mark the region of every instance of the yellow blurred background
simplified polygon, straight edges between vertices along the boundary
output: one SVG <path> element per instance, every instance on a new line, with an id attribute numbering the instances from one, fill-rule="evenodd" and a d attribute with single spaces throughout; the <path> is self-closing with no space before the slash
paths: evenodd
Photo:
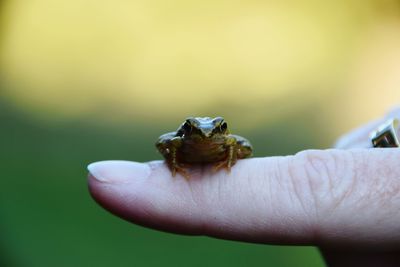
<path id="1" fill-rule="evenodd" d="M 217 264 L 221 266 L 257 266 L 261 263 L 269 263 L 275 266 L 321 266 L 322 262 L 315 249 L 247 245 L 204 238 L 194 239 L 155 232 L 125 223 L 99 209 L 88 196 L 85 183 L 85 165 L 95 160 L 110 159 L 152 160 L 159 157 L 152 144 L 159 134 L 176 129 L 186 116 L 225 116 L 235 133 L 243 134 L 253 142 L 257 156 L 295 153 L 301 149 L 330 147 L 336 137 L 358 125 L 381 115 L 400 101 L 400 2 L 395 0 L 283 1 L 182 1 L 178 0 L 166 1 L 98 1 L 2 0 L 0 4 L 0 132 L 2 171 L 5 178 L 0 179 L 0 214 L 4 219 L 0 224 L 0 254 L 5 255 L 4 266 L 85 266 L 94 262 L 98 266 L 125 266 L 133 262 L 140 266 L 179 266 L 189 261 L 196 266 Z"/>
<path id="2" fill-rule="evenodd" d="M 6 97 L 20 107 L 40 116 L 91 117 L 111 118 L 152 120 L 179 119 L 188 115 L 205 114 L 211 108 L 217 107 L 242 123 L 260 123 L 313 102 L 327 102 L 326 118 L 342 130 L 380 114 L 399 99 L 400 93 L 398 89 L 400 61 L 400 9 L 398 1 L 337 1 L 333 2 L 311 1 L 158 1 L 54 1 L 42 0 L 30 1 L 9 0 L 2 3 L 2 34 L 0 55 L 3 79 L 8 85 L 4 92 Z M 163 112 L 153 112 L 155 108 Z"/>

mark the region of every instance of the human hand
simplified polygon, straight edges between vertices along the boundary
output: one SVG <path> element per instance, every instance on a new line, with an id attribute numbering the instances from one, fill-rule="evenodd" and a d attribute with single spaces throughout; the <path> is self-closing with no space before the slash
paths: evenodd
<path id="1" fill-rule="evenodd" d="M 230 173 L 222 171 L 214 173 L 206 167 L 195 167 L 191 169 L 191 179 L 187 180 L 180 176 L 172 177 L 170 171 L 162 161 L 143 163 L 123 161 L 103 161 L 89 165 L 89 188 L 92 195 L 98 203 L 116 215 L 137 224 L 170 232 L 193 235 L 207 235 L 219 238 L 271 244 L 312 245 L 320 247 L 329 266 L 400 266 L 400 258 L 397 254 L 400 241 L 400 150 L 388 148 L 380 149 L 366 149 L 369 145 L 369 133 L 387 119 L 383 119 L 368 124 L 341 138 L 337 144 L 338 149 L 302 151 L 292 156 L 245 159 L 238 161 Z M 394 110 L 389 116 L 400 116 L 400 110 Z"/>

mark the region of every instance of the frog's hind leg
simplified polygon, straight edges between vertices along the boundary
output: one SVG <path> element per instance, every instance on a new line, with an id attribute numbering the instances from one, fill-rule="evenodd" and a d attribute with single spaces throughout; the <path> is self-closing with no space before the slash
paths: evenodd
<path id="1" fill-rule="evenodd" d="M 252 146 L 248 140 L 240 136 L 236 135 L 230 135 L 233 136 L 236 140 L 236 149 L 237 157 L 238 159 L 242 159 L 247 158 L 252 156 L 252 152 L 253 150 Z"/>

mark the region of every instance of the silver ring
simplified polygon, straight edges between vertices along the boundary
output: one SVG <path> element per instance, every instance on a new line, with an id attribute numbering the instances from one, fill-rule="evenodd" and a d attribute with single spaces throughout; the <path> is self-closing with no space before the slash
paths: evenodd
<path id="1" fill-rule="evenodd" d="M 377 130 L 372 132 L 370 135 L 370 137 L 373 147 L 377 148 L 394 147 L 398 147 L 400 146 L 399 137 L 399 131 L 400 133 L 399 124 L 399 120 L 397 119 L 391 119 L 386 122 L 380 126 L 379 126 Z"/>

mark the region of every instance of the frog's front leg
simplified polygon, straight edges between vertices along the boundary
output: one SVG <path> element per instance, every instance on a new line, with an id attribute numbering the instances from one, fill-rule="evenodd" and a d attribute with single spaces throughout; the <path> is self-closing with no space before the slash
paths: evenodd
<path id="1" fill-rule="evenodd" d="M 156 143 L 157 150 L 158 149 L 164 157 L 172 173 L 172 176 L 176 176 L 177 171 L 178 172 L 180 173 L 186 178 L 190 177 L 183 167 L 180 166 L 178 161 L 177 154 L 177 150 L 181 147 L 182 143 L 182 139 L 180 136 L 176 136 L 176 132 L 173 132 L 162 135 Z"/>
<path id="2" fill-rule="evenodd" d="M 241 159 L 249 157 L 252 155 L 252 147 L 249 141 L 246 139 L 240 136 L 236 135 L 229 135 L 227 138 L 226 142 L 227 152 L 227 156 L 225 160 L 216 164 L 214 167 L 215 172 L 216 171 L 225 166 L 228 172 L 230 171 L 232 166 L 237 162 L 237 159 Z"/>
<path id="3" fill-rule="evenodd" d="M 227 154 L 226 159 L 216 164 L 213 169 L 217 172 L 220 168 L 225 167 L 229 173 L 230 171 L 232 166 L 236 163 L 237 159 L 237 141 L 235 137 L 236 136 L 229 135 L 231 136 L 228 136 L 225 143 L 226 149 Z"/>
<path id="4" fill-rule="evenodd" d="M 172 172 L 172 176 L 175 177 L 177 172 L 181 173 L 184 177 L 188 179 L 189 177 L 188 173 L 187 173 L 183 167 L 179 164 L 177 156 L 177 151 L 182 144 L 182 138 L 180 137 L 174 137 L 170 142 L 170 158 L 169 165 Z"/>

